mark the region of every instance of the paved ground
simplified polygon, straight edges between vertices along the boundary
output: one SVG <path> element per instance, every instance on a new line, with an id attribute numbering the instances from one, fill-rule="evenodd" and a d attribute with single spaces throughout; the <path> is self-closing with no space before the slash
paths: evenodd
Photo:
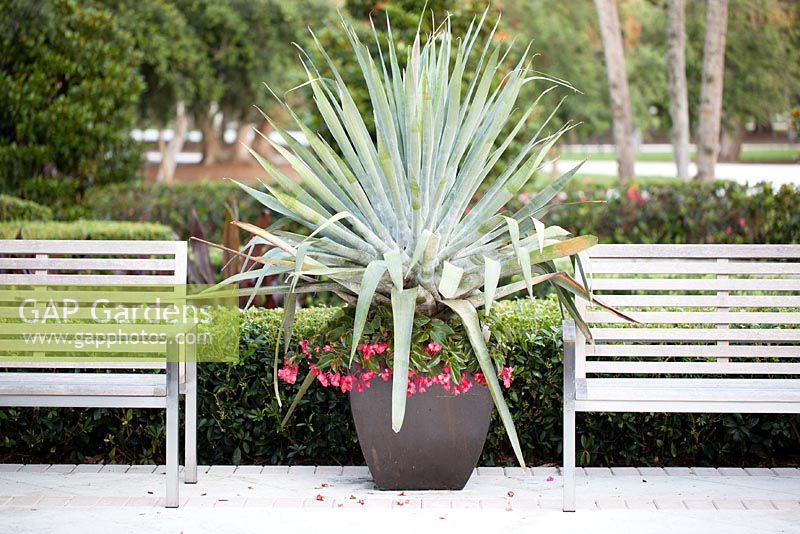
<path id="1" fill-rule="evenodd" d="M 623 468 L 582 470 L 578 480 L 578 513 L 560 512 L 561 476 L 557 468 L 509 469 L 480 467 L 462 492 L 383 492 L 375 490 L 366 467 L 305 466 L 301 467 L 220 466 L 202 467 L 198 485 L 181 486 L 181 509 L 163 509 L 164 466 L 28 465 L 0 465 L 0 533 L 55 532 L 61 533 L 174 532 L 351 532 L 375 528 L 390 532 L 544 532 L 559 531 L 610 532 L 800 532 L 800 469 Z"/>
<path id="2" fill-rule="evenodd" d="M 762 164 L 740 163 L 717 163 L 716 168 L 716 177 L 720 179 L 727 179 L 750 184 L 767 181 L 777 186 L 784 184 L 800 184 L 800 164 Z M 673 162 L 635 162 L 635 172 L 637 176 L 651 176 L 676 177 L 676 170 Z M 593 161 L 589 159 L 581 169 L 581 174 L 591 175 L 612 176 L 617 175 L 617 166 L 616 161 L 597 160 Z M 579 163 L 579 161 L 561 160 L 557 162 L 559 172 L 565 172 Z M 689 171 L 691 177 L 696 173 L 696 165 L 692 162 Z"/>

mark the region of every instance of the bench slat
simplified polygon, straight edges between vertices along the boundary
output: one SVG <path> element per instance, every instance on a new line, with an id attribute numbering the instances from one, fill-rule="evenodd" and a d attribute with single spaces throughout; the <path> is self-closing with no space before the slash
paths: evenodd
<path id="1" fill-rule="evenodd" d="M 175 259 L 110 258 L 0 258 L 0 269 L 7 270 L 79 270 L 83 271 L 92 270 L 149 271 L 166 271 L 175 272 Z"/>
<path id="2" fill-rule="evenodd" d="M 800 308 L 800 296 L 786 295 L 728 295 L 724 294 L 712 295 L 664 295 L 660 294 L 640 295 L 597 295 L 604 303 L 616 307 L 718 307 L 741 308 Z"/>
<path id="3" fill-rule="evenodd" d="M 109 360 L 95 362 L 87 361 L 77 361 L 73 360 L 65 361 L 44 361 L 40 359 L 36 361 L 12 361 L 0 359 L 0 369 L 7 368 L 46 369 L 155 369 L 162 370 L 166 369 L 166 362 L 163 358 L 159 361 L 107 361 Z"/>
<path id="4" fill-rule="evenodd" d="M 679 244 L 657 245 L 646 244 L 634 245 L 624 244 L 626 245 L 607 244 L 594 246 L 587 251 L 589 258 L 715 258 L 745 259 L 762 258 L 800 258 L 800 245 L 713 245 Z"/>
<path id="5" fill-rule="evenodd" d="M 706 345 L 702 344 L 684 345 L 650 345 L 632 344 L 616 345 L 586 344 L 586 357 L 642 357 L 667 358 L 800 358 L 800 346 L 784 345 L 779 346 L 771 345 Z"/>
<path id="6" fill-rule="evenodd" d="M 642 323 L 648 324 L 774 324 L 789 325 L 800 324 L 800 313 L 784 312 L 702 312 L 627 312 L 631 317 Z M 628 321 L 612 313 L 603 311 L 593 311 L 585 314 L 585 320 L 589 323 L 615 323 L 628 324 Z"/>
<path id="7" fill-rule="evenodd" d="M 773 363 L 763 362 L 759 363 L 729 362 L 630 362 L 608 361 L 594 361 L 590 360 L 585 363 L 586 372 L 596 374 L 707 374 L 764 375 L 768 374 L 785 375 L 800 374 L 800 363 Z"/>
<path id="8" fill-rule="evenodd" d="M 72 284 L 97 285 L 115 284 L 122 285 L 167 285 L 175 283 L 175 276 L 169 275 L 125 275 L 91 274 L 86 275 L 78 274 L 36 274 L 32 275 L 24 274 L 0 274 L 0 284 L 40 285 L 53 284 L 65 285 Z"/>
<path id="9" fill-rule="evenodd" d="M 166 396 L 166 380 L 163 374 L 80 373 L 20 373 L 0 373 L 0 395 L 61 396 L 151 396 L 161 397 Z"/>
<path id="10" fill-rule="evenodd" d="M 720 380 L 710 379 L 636 379 L 632 378 L 610 379 L 599 378 L 580 380 L 577 388 L 577 398 L 583 400 L 666 401 L 757 402 L 800 403 L 800 380 L 794 379 L 724 379 Z"/>
<path id="11" fill-rule="evenodd" d="M 655 260 L 631 261 L 597 259 L 591 262 L 591 273 L 596 274 L 705 274 L 753 275 L 764 274 L 800 274 L 800 262 L 735 262 L 721 263 L 714 261 L 696 261 L 686 260 L 678 262 L 674 261 Z"/>
<path id="12" fill-rule="evenodd" d="M 768 341 L 785 343 L 800 342 L 800 329 L 733 329 L 675 328 L 594 328 L 590 330 L 595 340 L 632 341 L 672 341 L 679 342 L 702 341 L 745 341 L 764 342 Z"/>
<path id="13" fill-rule="evenodd" d="M 179 241 L 161 241 L 93 240 L 0 240 L 0 253 L 5 254 L 91 254 L 107 256 L 128 255 L 175 255 L 181 246 L 185 246 L 185 242 Z"/>
<path id="14" fill-rule="evenodd" d="M 591 283 L 592 290 L 617 290 L 632 291 L 639 290 L 662 291 L 800 291 L 800 279 L 777 279 L 771 278 L 749 279 L 737 279 L 733 278 L 725 279 L 669 278 L 594 278 Z"/>

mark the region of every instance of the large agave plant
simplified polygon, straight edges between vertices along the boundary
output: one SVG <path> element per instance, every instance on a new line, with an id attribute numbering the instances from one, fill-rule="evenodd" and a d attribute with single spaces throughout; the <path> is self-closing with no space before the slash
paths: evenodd
<path id="1" fill-rule="evenodd" d="M 548 227 L 540 221 L 551 201 L 580 166 L 551 182 L 514 214 L 501 209 L 545 164 L 546 156 L 565 130 L 546 134 L 547 117 L 497 177 L 492 172 L 532 117 L 542 96 L 534 102 L 517 103 L 522 87 L 534 81 L 550 82 L 547 91 L 566 82 L 530 74 L 528 52 L 501 77 L 507 46 L 493 38 L 495 31 L 482 32 L 486 14 L 460 38 L 452 37 L 447 20 L 422 46 L 419 32 L 407 55 L 405 68 L 401 70 L 392 34 L 373 56 L 351 26 L 343 23 L 370 97 L 376 133 L 372 136 L 351 95 L 350 89 L 315 36 L 319 56 L 327 66 L 327 78 L 308 54 L 303 60 L 314 99 L 336 148 L 302 123 L 290 107 L 283 105 L 309 142 L 304 146 L 271 120 L 290 148 L 271 142 L 299 175 L 299 182 L 289 178 L 267 159 L 253 153 L 270 177 L 265 192 L 239 184 L 268 208 L 310 229 L 309 236 L 277 230 L 272 232 L 244 222 L 234 222 L 253 236 L 241 253 L 249 258 L 244 271 L 226 282 L 257 281 L 252 293 L 332 291 L 356 307 L 352 355 L 373 306 L 391 307 L 393 318 L 393 430 L 400 431 L 404 417 L 412 324 L 415 314 L 435 316 L 457 315 L 463 323 L 520 464 L 524 462 L 509 410 L 502 396 L 477 309 L 490 309 L 493 301 L 546 282 L 553 284 L 564 309 L 589 334 L 575 307 L 573 296 L 589 297 L 587 289 L 554 265 L 554 260 L 575 255 L 597 242 L 593 236 L 574 237 L 560 227 Z M 283 347 L 288 346 L 296 298 L 286 298 Z M 274 275 L 286 276 L 285 285 L 261 288 L 259 282 Z M 272 248 L 256 258 L 253 248 L 264 244 Z M 519 275 L 521 280 L 500 286 L 501 281 Z M 512 119 L 516 105 L 522 107 L 521 117 Z M 479 189 L 485 190 L 479 200 L 472 201 Z M 466 75 L 468 65 L 475 67 L 471 76 Z M 314 380 L 310 375 L 301 392 Z"/>

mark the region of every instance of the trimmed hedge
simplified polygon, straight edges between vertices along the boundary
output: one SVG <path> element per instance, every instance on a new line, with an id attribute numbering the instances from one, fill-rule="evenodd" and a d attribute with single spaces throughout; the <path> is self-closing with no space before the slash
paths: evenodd
<path id="1" fill-rule="evenodd" d="M 280 328 L 281 310 L 256 309 L 241 313 L 240 361 L 236 364 L 202 363 L 199 374 L 199 461 L 204 464 L 255 463 L 324 463 L 363 464 L 345 395 L 314 385 L 306 394 L 287 428 L 278 425 L 286 408 L 279 409 L 272 390 L 273 338 Z M 585 465 L 787 465 L 800 463 L 800 415 L 670 414 L 578 414 L 578 460 Z M 561 421 L 562 357 L 560 333 L 561 316 L 555 299 L 500 302 L 488 318 L 493 330 L 492 350 L 501 351 L 514 370 L 514 383 L 506 393 L 528 464 L 561 463 Z M 154 411 L 98 409 L 72 410 L 6 408 L 0 411 L 0 461 L 82 462 L 85 458 L 130 463 L 163 461 L 163 414 Z M 513 455 L 500 420 L 495 416 L 480 462 L 485 465 L 513 465 Z M 298 310 L 294 339 L 309 338 L 326 330 L 338 311 L 327 307 Z M 284 401 L 291 400 L 299 385 L 281 385 Z"/>
<path id="2" fill-rule="evenodd" d="M 240 219 L 255 223 L 261 210 L 261 205 L 231 181 L 201 181 L 199 182 L 169 184 L 118 184 L 102 187 L 92 188 L 84 194 L 83 204 L 88 213 L 87 217 L 96 219 L 157 222 L 171 227 L 181 239 L 188 239 L 191 235 L 190 223 L 192 209 L 196 210 L 200 222 L 204 225 L 208 238 L 214 242 L 221 242 L 226 206 L 236 206 Z"/>
<path id="3" fill-rule="evenodd" d="M 732 182 L 720 181 L 712 183 L 666 183 L 654 184 L 634 183 L 627 188 L 607 187 L 588 179 L 582 182 L 578 179 L 560 198 L 563 203 L 577 203 L 553 208 L 544 218 L 547 225 L 555 224 L 581 234 L 594 234 L 604 243 L 663 243 L 778 244 L 797 243 L 800 239 L 800 188 L 785 184 L 777 189 L 767 182 L 750 187 Z M 591 200 L 605 201 L 599 204 L 585 202 Z"/>
<path id="4" fill-rule="evenodd" d="M 0 195 L 0 221 L 16 221 L 20 220 L 29 221 L 47 221 L 51 220 L 53 215 L 52 211 L 49 207 L 43 206 L 34 202 L 7 195 Z"/>
<path id="5" fill-rule="evenodd" d="M 0 223 L 0 239 L 15 239 L 21 231 L 23 239 L 97 240 L 176 240 L 175 234 L 170 227 L 155 223 L 120 222 L 108 221 L 81 220 L 68 222 L 62 221 L 10 221 Z"/>
<path id="6" fill-rule="evenodd" d="M 595 234 L 605 243 L 796 243 L 800 237 L 800 189 L 787 184 L 777 189 L 765 182 L 751 187 L 727 181 L 708 183 L 685 183 L 667 179 L 657 181 L 635 182 L 628 188 L 609 186 L 607 180 L 578 177 L 558 199 L 563 205 L 555 207 L 542 218 L 549 225 L 558 225 L 581 234 Z M 84 218 L 159 222 L 173 228 L 181 239 L 190 237 L 190 214 L 194 207 L 212 242 L 220 242 L 226 205 L 237 205 L 241 219 L 255 223 L 263 207 L 232 183 L 225 180 L 172 184 L 120 184 L 91 188 L 85 195 L 81 209 L 56 214 L 61 218 L 70 218 L 78 213 Z M 519 207 L 529 195 L 522 193 L 510 206 L 512 210 Z M 585 202 L 590 200 L 603 201 L 599 204 Z"/>

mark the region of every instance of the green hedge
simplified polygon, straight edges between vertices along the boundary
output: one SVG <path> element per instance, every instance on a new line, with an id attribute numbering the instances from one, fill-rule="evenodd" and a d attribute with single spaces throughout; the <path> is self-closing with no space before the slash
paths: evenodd
<path id="1" fill-rule="evenodd" d="M 21 231 L 23 239 L 100 240 L 173 240 L 177 238 L 170 227 L 155 223 L 118 222 L 110 221 L 80 220 L 68 222 L 62 221 L 9 221 L 0 223 L 0 239 L 15 239 Z"/>
<path id="2" fill-rule="evenodd" d="M 555 224 L 583 234 L 595 234 L 603 243 L 707 243 L 740 244 L 796 243 L 800 240 L 800 187 L 785 185 L 776 189 L 768 183 L 761 183 L 751 187 L 731 182 L 697 183 L 662 183 L 658 184 L 636 183 L 627 188 L 609 187 L 591 181 L 578 179 L 560 198 L 564 205 L 553 208 L 544 218 L 547 225 Z M 585 202 L 589 200 L 601 200 L 600 204 Z"/>
<path id="3" fill-rule="evenodd" d="M 34 202 L 7 195 L 0 195 L 0 221 L 48 221 L 52 219 L 53 214 L 51 209 Z"/>
<path id="4" fill-rule="evenodd" d="M 560 199 L 561 203 L 544 216 L 545 223 L 558 225 L 580 233 L 597 235 L 603 243 L 793 243 L 800 239 L 800 188 L 786 185 L 776 189 L 764 182 L 751 187 L 726 181 L 710 183 L 684 183 L 667 179 L 634 183 L 628 188 L 611 187 L 606 179 L 577 178 Z M 190 236 L 190 215 L 193 207 L 212 240 L 220 241 L 226 205 L 237 205 L 242 220 L 256 221 L 262 207 L 230 181 L 204 181 L 170 185 L 160 184 L 121 184 L 92 188 L 85 194 L 81 208 L 55 214 L 61 218 L 77 215 L 94 219 L 144 221 L 158 222 L 172 227 L 183 240 Z M 511 208 L 520 207 L 526 197 L 524 193 L 512 203 Z M 597 200 L 603 203 L 590 203 L 586 200 Z"/>
<path id="5" fill-rule="evenodd" d="M 226 206 L 237 206 L 240 218 L 255 223 L 261 210 L 261 206 L 234 183 L 227 181 L 202 181 L 189 183 L 168 184 L 119 184 L 93 188 L 84 195 L 83 204 L 89 218 L 98 219 L 159 222 L 173 228 L 181 239 L 188 239 L 191 234 L 190 222 L 192 209 L 196 210 L 198 217 L 211 240 L 221 242 Z"/>
<path id="6" fill-rule="evenodd" d="M 283 413 L 278 407 L 272 389 L 273 338 L 280 325 L 281 310 L 251 310 L 243 313 L 240 347 L 241 360 L 238 364 L 200 363 L 199 382 L 199 462 L 206 464 L 253 463 L 362 463 L 346 396 L 314 384 L 302 401 L 290 425 L 283 429 L 278 426 Z M 578 460 L 587 465 L 785 465 L 800 463 L 800 415 L 672 414 L 581 414 L 578 418 Z M 554 298 L 534 301 L 511 301 L 498 304 L 489 318 L 494 336 L 492 346 L 503 353 L 515 370 L 513 385 L 506 393 L 528 464 L 561 463 L 561 316 Z M 0 411 L 0 461 L 80 462 L 87 457 L 128 463 L 163 461 L 163 415 L 156 411 L 99 409 L 71 410 L 6 408 Z M 514 462 L 502 424 L 495 416 L 480 463 L 510 466 Z M 307 338 L 326 329 L 337 310 L 328 308 L 299 310 L 294 339 Z M 284 402 L 292 397 L 298 386 L 281 385 Z"/>

